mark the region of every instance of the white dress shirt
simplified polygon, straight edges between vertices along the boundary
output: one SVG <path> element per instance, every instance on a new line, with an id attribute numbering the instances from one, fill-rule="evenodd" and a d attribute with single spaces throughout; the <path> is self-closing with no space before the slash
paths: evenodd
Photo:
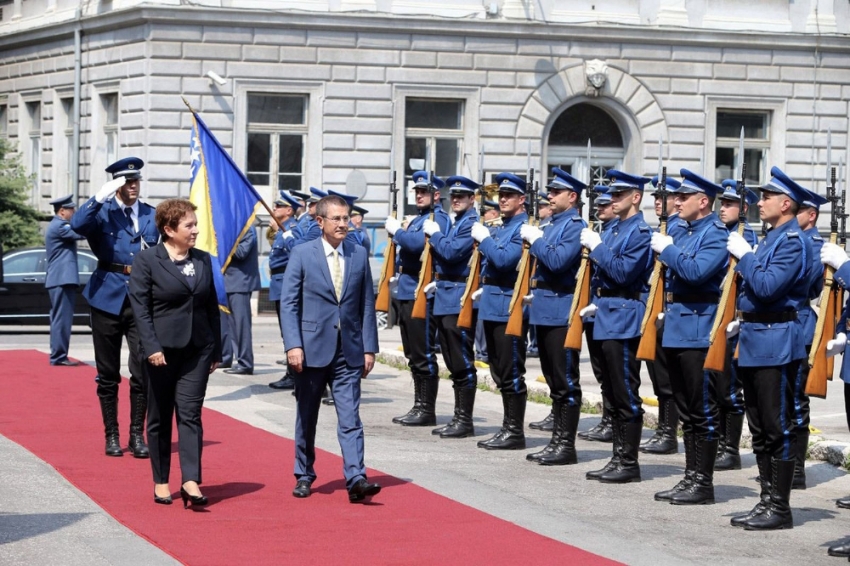
<path id="1" fill-rule="evenodd" d="M 336 248 L 332 247 L 330 243 L 322 237 L 322 243 L 328 266 L 329 271 L 332 279 L 334 270 L 333 261 L 334 263 L 333 253 L 334 249 L 338 251 L 340 271 L 342 280 L 344 283 L 345 266 L 345 262 L 342 250 L 342 243 Z"/>

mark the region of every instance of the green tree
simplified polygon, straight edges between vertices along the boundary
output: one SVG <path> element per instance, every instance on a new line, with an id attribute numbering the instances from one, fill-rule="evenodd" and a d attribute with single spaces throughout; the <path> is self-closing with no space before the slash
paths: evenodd
<path id="1" fill-rule="evenodd" d="M 8 140 L 0 138 L 0 242 L 5 250 L 34 245 L 39 245 L 43 243 L 43 239 L 40 233 L 39 226 L 42 215 L 28 204 L 29 190 L 31 181 L 26 174 L 18 155 L 12 155 L 13 147 Z"/>

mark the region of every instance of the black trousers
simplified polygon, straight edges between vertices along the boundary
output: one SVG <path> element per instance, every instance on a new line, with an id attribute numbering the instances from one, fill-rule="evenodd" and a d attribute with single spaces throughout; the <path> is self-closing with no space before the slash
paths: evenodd
<path id="1" fill-rule="evenodd" d="M 592 321 L 583 323 L 583 327 L 592 371 L 597 381 L 600 385 L 601 392 L 603 399 L 603 404 L 605 411 L 609 414 L 613 412 L 613 405 L 610 399 L 610 393 L 607 388 L 608 386 L 602 375 L 603 359 L 602 342 L 593 338 L 594 323 Z"/>
<path id="2" fill-rule="evenodd" d="M 130 374 L 130 394 L 143 394 L 145 390 L 141 364 L 139 338 L 132 311 L 128 298 L 125 298 L 121 313 L 116 315 L 91 307 L 92 336 L 97 370 L 97 393 L 100 398 L 117 398 L 120 383 L 121 353 L 122 342 L 125 336 L 129 347 L 128 363 Z"/>
<path id="3" fill-rule="evenodd" d="M 460 388 L 473 389 L 477 387 L 477 371 L 474 365 L 474 345 L 477 311 L 473 310 L 473 329 L 465 329 L 457 326 L 458 315 L 444 315 L 435 317 L 438 329 L 438 334 L 442 355 L 451 375 L 454 388 Z"/>
<path id="4" fill-rule="evenodd" d="M 662 346 L 664 326 L 657 331 L 656 354 L 656 359 L 652 362 L 646 362 L 647 369 L 649 374 L 655 396 L 660 400 L 664 398 L 668 398 L 674 396 L 667 357 L 667 354 Z"/>
<path id="5" fill-rule="evenodd" d="M 740 378 L 737 362 L 733 357 L 735 349 L 737 348 L 737 337 L 727 341 L 727 348 L 725 366 L 723 372 L 717 375 L 717 379 L 718 403 L 720 410 L 727 413 L 739 415 L 744 414 L 745 410 L 743 384 Z"/>
<path id="6" fill-rule="evenodd" d="M 755 367 L 739 367 L 739 374 L 743 380 L 747 420 L 752 436 L 753 451 L 757 454 L 764 454 L 778 459 L 787 460 L 793 459 L 796 453 L 796 427 L 793 421 L 794 391 L 794 383 L 801 363 L 806 360 L 796 360 L 788 364 L 781 366 Z"/>
<path id="7" fill-rule="evenodd" d="M 526 348 L 525 337 L 527 333 L 527 321 L 523 322 L 522 337 L 509 336 L 505 333 L 507 322 L 485 321 L 484 326 L 485 338 L 487 345 L 491 375 L 500 391 L 504 394 L 525 394 L 527 390 L 525 379 Z"/>
<path id="8" fill-rule="evenodd" d="M 810 420 L 810 403 L 809 396 L 805 394 L 805 390 L 810 369 L 808 364 L 808 360 L 803 360 L 799 367 L 795 380 L 794 387 L 794 395 L 793 420 L 794 425 L 797 430 L 808 431 Z M 807 356 L 810 353 L 811 345 L 806 347 Z M 828 359 L 828 363 L 834 363 L 832 359 Z"/>
<path id="9" fill-rule="evenodd" d="M 167 366 L 154 366 L 144 360 L 143 365 L 148 380 L 147 433 L 154 482 L 160 484 L 168 482 L 170 474 L 173 418 L 175 414 L 178 432 L 178 446 L 182 483 L 190 481 L 202 482 L 201 461 L 203 442 L 203 430 L 201 415 L 213 354 L 213 344 L 201 348 L 191 346 L 181 349 L 171 349 L 165 348 L 163 352 Z"/>
<path id="10" fill-rule="evenodd" d="M 541 366 L 543 374 L 550 389 L 550 396 L 552 400 L 580 407 L 582 402 L 582 392 L 580 383 L 579 360 L 580 352 L 563 347 L 567 332 L 567 326 L 558 327 L 535 325 Z"/>
<path id="11" fill-rule="evenodd" d="M 719 438 L 719 410 L 717 401 L 716 372 L 707 371 L 703 368 L 708 349 L 664 348 L 668 365 L 669 376 L 683 432 L 693 434 L 698 438 L 704 440 L 713 440 Z"/>
<path id="12" fill-rule="evenodd" d="M 615 420 L 623 422 L 642 422 L 643 415 L 642 400 L 639 394 L 640 382 L 640 363 L 636 356 L 637 349 L 639 342 L 639 337 L 623 340 L 601 340 L 602 356 L 602 373 L 606 388 L 610 393 L 613 411 L 612 416 Z"/>
<path id="13" fill-rule="evenodd" d="M 438 379 L 439 373 L 436 355 L 436 344 L 434 339 L 435 335 L 436 323 L 433 313 L 433 299 L 429 299 L 428 303 L 426 319 L 418 319 L 411 317 L 414 304 L 414 300 L 396 301 L 399 318 L 398 322 L 405 356 L 408 360 L 408 365 L 412 374 L 416 377 Z"/>

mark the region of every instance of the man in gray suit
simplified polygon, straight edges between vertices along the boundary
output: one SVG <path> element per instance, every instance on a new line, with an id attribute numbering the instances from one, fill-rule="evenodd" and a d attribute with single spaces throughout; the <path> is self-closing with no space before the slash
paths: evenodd
<path id="1" fill-rule="evenodd" d="M 261 288 L 259 272 L 258 246 L 255 228 L 251 226 L 241 238 L 224 274 L 225 288 L 230 309 L 226 327 L 230 337 L 223 337 L 224 358 L 231 347 L 230 343 L 224 344 L 226 342 L 232 342 L 232 351 L 233 367 L 225 370 L 225 374 L 252 375 L 254 370 L 254 360 L 252 339 L 251 307 L 250 302 L 251 294 Z"/>

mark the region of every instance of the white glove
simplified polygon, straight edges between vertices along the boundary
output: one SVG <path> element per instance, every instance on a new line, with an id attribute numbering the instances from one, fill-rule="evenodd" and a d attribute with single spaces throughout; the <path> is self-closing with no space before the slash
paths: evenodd
<path id="1" fill-rule="evenodd" d="M 436 282 L 432 281 L 432 282 L 426 285 L 423 290 L 425 292 L 426 296 L 432 296 L 434 293 L 436 289 Z"/>
<path id="2" fill-rule="evenodd" d="M 388 217 L 385 222 L 385 227 L 388 233 L 393 237 L 397 231 L 401 228 L 401 222 L 397 219 L 392 217 Z"/>
<path id="3" fill-rule="evenodd" d="M 673 245 L 673 239 L 669 236 L 656 232 L 651 235 L 651 247 L 656 253 L 661 254 L 668 246 Z"/>
<path id="4" fill-rule="evenodd" d="M 113 179 L 104 184 L 98 191 L 95 196 L 96 202 L 103 203 L 113 197 L 117 190 L 121 188 L 126 182 L 125 178 L 122 176 Z"/>
<path id="5" fill-rule="evenodd" d="M 581 317 L 595 317 L 598 307 L 592 303 L 587 306 L 583 308 L 578 312 Z"/>
<path id="6" fill-rule="evenodd" d="M 842 353 L 845 349 L 847 342 L 847 337 L 845 333 L 838 333 L 834 339 L 828 341 L 826 347 L 826 353 L 827 357 L 832 357 L 839 353 Z"/>
<path id="7" fill-rule="evenodd" d="M 836 269 L 840 268 L 848 259 L 847 255 L 844 249 L 837 245 L 829 242 L 824 243 L 820 253 L 821 262 L 826 265 L 828 265 Z"/>
<path id="8" fill-rule="evenodd" d="M 430 220 L 426 220 L 423 224 L 423 232 L 429 236 L 431 236 L 437 232 L 441 232 L 441 228 L 437 222 Z"/>
<path id="9" fill-rule="evenodd" d="M 537 227 L 527 224 L 525 224 L 520 227 L 520 233 L 521 237 L 531 245 L 538 239 L 543 236 L 543 231 Z"/>
<path id="10" fill-rule="evenodd" d="M 663 328 L 664 324 L 665 313 L 659 313 L 657 316 L 655 323 L 657 329 L 659 329 Z"/>
<path id="11" fill-rule="evenodd" d="M 483 225 L 479 223 L 474 223 L 471 229 L 471 236 L 476 242 L 480 243 L 485 239 L 490 237 L 490 232 L 488 228 Z"/>
<path id="12" fill-rule="evenodd" d="M 479 289 L 473 292 L 470 298 L 474 301 L 478 301 L 482 295 L 483 294 L 483 290 L 484 289 L 480 288 Z"/>
<path id="13" fill-rule="evenodd" d="M 389 280 L 389 284 L 388 282 L 389 288 L 393 289 L 398 286 L 399 277 L 397 276 L 392 276 Z"/>
<path id="14" fill-rule="evenodd" d="M 292 231 L 290 230 L 285 230 L 287 231 L 283 232 L 282 237 L 285 239 L 289 239 L 293 238 Z"/>
<path id="15" fill-rule="evenodd" d="M 740 327 L 740 323 L 738 320 L 734 320 L 728 324 L 726 328 L 726 335 L 727 339 L 736 336 L 739 332 Z"/>
<path id="16" fill-rule="evenodd" d="M 747 241 L 741 235 L 736 232 L 729 233 L 727 244 L 727 250 L 738 259 L 740 259 L 748 253 L 752 253 L 753 249 Z"/>
<path id="17" fill-rule="evenodd" d="M 592 252 L 601 242 L 601 238 L 598 233 L 593 231 L 588 228 L 583 228 L 580 234 L 580 244 L 588 249 Z"/>
<path id="18" fill-rule="evenodd" d="M 524 296 L 522 300 L 522 304 L 525 305 L 530 305 L 532 302 L 534 297 L 533 294 L 529 294 L 525 296 Z"/>

